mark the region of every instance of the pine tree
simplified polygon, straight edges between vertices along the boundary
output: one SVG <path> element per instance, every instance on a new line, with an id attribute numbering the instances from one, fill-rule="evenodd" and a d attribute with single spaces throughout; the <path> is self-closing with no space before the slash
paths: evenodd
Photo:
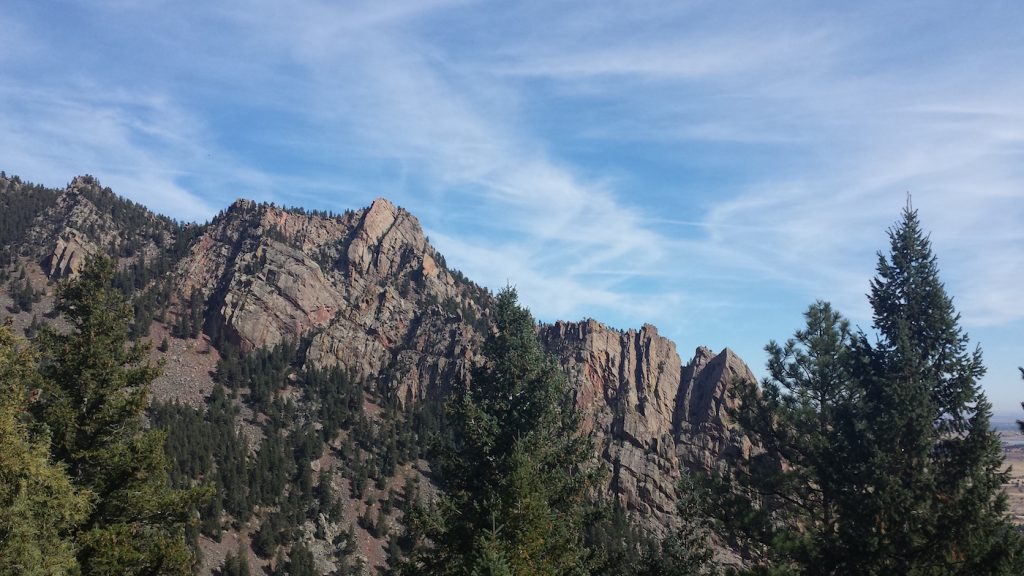
<path id="1" fill-rule="evenodd" d="M 250 576 L 251 572 L 248 560 L 248 555 L 246 550 L 240 540 L 237 553 L 233 554 L 229 553 L 225 559 L 219 570 L 215 571 L 216 576 Z"/>
<path id="2" fill-rule="evenodd" d="M 684 471 L 677 486 L 678 500 L 679 524 L 660 544 L 658 552 L 650 556 L 645 563 L 645 576 L 713 576 L 719 573 L 712 548 L 708 506 L 710 501 L 710 494 L 695 475 Z"/>
<path id="3" fill-rule="evenodd" d="M 306 547 L 300 544 L 294 545 L 289 553 L 289 557 L 286 574 L 289 576 L 318 576 L 320 573 L 316 570 L 313 555 Z"/>
<path id="4" fill-rule="evenodd" d="M 881 254 L 869 297 L 878 338 L 873 342 L 862 332 L 851 334 L 845 322 L 825 304 L 813 305 L 807 315 L 807 327 L 783 347 L 768 345 L 770 377 L 760 390 L 741 386 L 742 407 L 733 413 L 738 423 L 760 442 L 765 451 L 734 474 L 736 482 L 716 498 L 717 515 L 736 534 L 747 536 L 748 550 L 763 551 L 761 570 L 800 574 L 949 575 L 1024 573 L 1024 543 L 1006 516 L 1007 502 L 1001 487 L 1007 477 L 998 440 L 990 425 L 991 407 L 977 382 L 984 372 L 980 349 L 970 350 L 951 299 L 945 291 L 928 238 L 921 232 L 916 213 L 908 207 L 899 225 L 890 230 L 891 254 Z"/>
<path id="5" fill-rule="evenodd" d="M 916 213 L 908 206 L 899 225 L 889 231 L 891 251 L 888 257 L 881 253 L 869 296 L 878 340 L 872 345 L 863 334 L 854 343 L 860 362 L 855 368 L 863 394 L 861 440 L 852 460 L 861 464 L 847 470 L 857 489 L 844 503 L 850 562 L 864 572 L 895 574 L 1021 574 L 1021 538 L 1006 520 L 1007 499 L 1001 487 L 1006 478 L 999 441 L 990 424 L 991 407 L 977 381 L 985 373 L 980 348 L 968 349 L 968 337 L 959 326 L 959 315 L 939 278 L 937 262 L 927 236 L 922 233 Z"/>
<path id="6" fill-rule="evenodd" d="M 505 556 L 505 550 L 499 538 L 493 530 L 488 530 L 480 540 L 477 555 L 473 560 L 470 576 L 513 576 L 514 572 Z"/>
<path id="7" fill-rule="evenodd" d="M 622 505 L 617 498 L 606 500 L 602 498 L 589 505 L 585 525 L 585 546 L 588 551 L 588 571 L 591 576 L 634 576 L 651 572 L 645 568 L 661 553 L 656 546 L 657 542 L 642 528 L 631 521 Z"/>
<path id="8" fill-rule="evenodd" d="M 371 532 L 375 538 L 382 538 L 388 535 L 389 529 L 387 519 L 383 510 L 383 507 L 377 509 L 376 519 L 373 523 L 373 529 Z"/>
<path id="9" fill-rule="evenodd" d="M 398 533 L 392 532 L 389 536 L 385 549 L 386 563 L 388 568 L 384 573 L 390 575 L 396 574 L 402 560 L 403 554 L 400 542 L 400 537 Z"/>
<path id="10" fill-rule="evenodd" d="M 317 490 L 318 504 L 317 508 L 318 512 L 327 515 L 331 514 L 332 505 L 335 499 L 332 488 L 333 478 L 333 474 L 326 468 L 322 468 L 318 474 Z"/>
<path id="11" fill-rule="evenodd" d="M 508 288 L 498 295 L 494 311 L 496 330 L 484 343 L 485 364 L 474 370 L 470 386 L 457 389 L 447 410 L 452 429 L 440 466 L 442 487 L 445 493 L 439 505 L 439 517 L 425 530 L 435 549 L 412 562 L 413 572 L 432 574 L 466 574 L 481 570 L 482 558 L 493 573 L 544 575 L 578 574 L 584 571 L 581 522 L 584 500 L 594 481 L 591 441 L 579 432 L 580 416 L 572 400 L 564 375 L 542 352 L 531 314 L 518 305 L 515 289 Z"/>
<path id="12" fill-rule="evenodd" d="M 272 515 L 263 520 L 259 529 L 252 539 L 254 551 L 262 558 L 271 558 L 277 550 L 278 544 L 278 528 L 275 521 L 278 516 Z"/>
<path id="13" fill-rule="evenodd" d="M 0 576 L 46 576 L 73 573 L 77 568 L 73 538 L 75 528 L 88 514 L 90 493 L 74 488 L 63 467 L 50 462 L 48 436 L 33 428 L 27 412 L 31 392 L 40 386 L 35 357 L 24 342 L 14 337 L 8 324 L 0 327 Z"/>
<path id="14" fill-rule="evenodd" d="M 143 417 L 150 383 L 160 371 L 147 361 L 148 344 L 127 342 L 132 309 L 112 286 L 113 264 L 105 258 L 89 258 L 77 279 L 62 284 L 57 291 L 57 309 L 72 328 L 67 334 L 45 329 L 39 336 L 44 354 L 44 385 L 39 407 L 40 416 L 53 432 L 52 444 L 54 456 L 67 465 L 72 481 L 95 494 L 94 507 L 78 534 L 78 559 L 84 574 L 189 574 L 194 558 L 184 535 L 193 509 L 210 494 L 205 490 L 178 491 L 170 488 L 163 432 L 145 428 Z"/>
<path id="15" fill-rule="evenodd" d="M 841 570 L 840 501 L 847 489 L 848 469 L 854 465 L 849 455 L 851 424 L 856 415 L 858 393 L 852 379 L 852 335 L 847 321 L 827 303 L 818 301 L 805 312 L 806 325 L 782 346 L 773 341 L 766 346 L 768 375 L 759 389 L 749 382 L 736 382 L 734 387 L 740 403 L 730 416 L 763 448 L 751 461 L 730 471 L 731 476 L 715 495 L 716 516 L 725 520 L 730 536 L 742 543 L 755 562 L 789 566 L 799 573 L 832 573 Z"/>

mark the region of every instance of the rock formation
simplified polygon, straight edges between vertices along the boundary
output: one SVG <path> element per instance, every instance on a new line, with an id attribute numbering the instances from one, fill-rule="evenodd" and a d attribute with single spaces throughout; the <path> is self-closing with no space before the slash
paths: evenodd
<path id="1" fill-rule="evenodd" d="M 541 328 L 540 334 L 545 347 L 559 359 L 576 391 L 578 404 L 587 416 L 586 427 L 594 433 L 610 473 L 609 491 L 629 511 L 653 521 L 647 524 L 657 531 L 669 525 L 675 513 L 675 484 L 681 467 L 708 470 L 723 463 L 724 459 L 748 453 L 748 442 L 730 427 L 726 411 L 729 401 L 728 389 L 736 377 L 752 381 L 754 377 L 748 367 L 728 349 L 715 356 L 708 348 L 698 348 L 693 359 L 684 366 L 673 342 L 659 335 L 655 326 L 645 325 L 639 330 L 617 331 L 592 320 L 577 323 L 559 322 Z"/>
<path id="2" fill-rule="evenodd" d="M 110 201 L 113 195 L 89 177 L 77 177 L 57 198 L 52 208 L 37 216 L 23 243 L 51 279 L 75 274 L 86 256 L 101 249 L 121 258 L 122 267 L 143 258 L 150 262 L 174 242 L 189 241 L 159 280 L 169 286 L 171 319 L 193 313 L 190 306 L 200 306 L 204 329 L 213 341 L 246 351 L 302 338 L 305 362 L 314 367 L 342 366 L 405 403 L 442 397 L 447 387 L 466 380 L 486 332 L 490 293 L 447 267 L 443 257 L 429 244 L 415 216 L 381 198 L 367 208 L 334 216 L 238 200 L 206 226 L 184 229 L 135 205 Z M 608 492 L 655 532 L 662 532 L 675 516 L 675 483 L 682 468 L 709 469 L 748 453 L 750 446 L 728 422 L 729 388 L 736 378 L 754 380 L 748 367 L 728 349 L 716 354 L 703 347 L 684 365 L 674 344 L 650 325 L 622 332 L 589 320 L 543 325 L 538 332 L 545 347 L 565 368 L 607 471 Z"/>
<path id="3" fill-rule="evenodd" d="M 173 225 L 169 219 L 157 217 L 139 205 L 117 198 L 110 189 L 101 187 L 93 177 L 79 176 L 74 179 L 56 199 L 54 205 L 37 216 L 27 234 L 24 245 L 25 251 L 36 256 L 49 278 L 58 279 L 77 274 L 87 257 L 98 252 L 109 253 L 127 263 L 140 255 L 155 257 L 160 251 L 160 246 L 171 241 Z"/>
<path id="4" fill-rule="evenodd" d="M 481 337 L 480 322 L 490 297 L 487 292 L 446 268 L 440 255 L 428 244 L 416 217 L 380 198 L 367 209 L 338 216 L 311 215 L 241 200 L 212 222 L 178 266 L 175 282 L 182 300 L 195 291 L 206 301 L 212 328 L 245 351 L 303 337 L 310 338 L 306 361 L 319 368 L 342 365 L 371 380 L 386 372 L 391 380 L 387 382 L 403 400 L 415 400 L 451 378 L 461 379 Z"/>

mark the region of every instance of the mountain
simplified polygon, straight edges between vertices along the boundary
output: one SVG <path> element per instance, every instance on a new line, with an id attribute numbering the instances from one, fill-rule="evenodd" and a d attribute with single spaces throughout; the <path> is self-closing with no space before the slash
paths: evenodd
<path id="1" fill-rule="evenodd" d="M 48 190 L 0 173 L 0 206 L 18 217 L 0 218 L 4 285 L 0 306 L 15 317 L 15 325 L 31 333 L 51 308 L 54 282 L 76 274 L 87 255 L 103 251 L 115 257 L 121 270 L 117 283 L 136 304 L 134 335 L 162 343 L 153 358 L 166 360 L 165 374 L 153 385 L 156 403 L 172 401 L 204 411 L 218 382 L 231 389 L 232 421 L 249 447 L 242 466 L 255 464 L 276 436 L 298 437 L 299 429 L 325 430 L 329 394 L 321 374 L 341 374 L 356 390 L 349 418 L 316 454 L 300 462 L 292 482 L 315 484 L 328 477 L 341 502 L 339 514 L 310 513 L 290 539 L 310 549 L 321 571 L 335 570 L 345 561 L 337 548 L 346 528 L 356 523 L 352 555 L 376 570 L 387 563 L 383 523 L 397 529 L 403 512 L 391 505 L 399 486 L 415 480 L 429 496 L 431 475 L 425 437 L 439 426 L 439 409 L 452 385 L 466 381 L 488 329 L 492 294 L 449 266 L 428 241 L 416 217 L 382 198 L 367 207 L 338 215 L 238 200 L 204 226 L 179 223 L 118 197 L 89 176 L 76 177 L 64 190 Z M 673 344 L 650 325 L 624 332 L 589 320 L 538 326 L 542 344 L 567 372 L 607 473 L 606 493 L 652 534 L 663 534 L 676 518 L 675 483 L 681 469 L 720 467 L 748 454 L 752 446 L 728 422 L 729 387 L 735 378 L 755 379 L 746 364 L 728 349 L 715 353 L 701 346 L 685 364 Z M 270 500 L 247 504 L 253 515 L 248 521 L 213 519 L 222 540 L 203 539 L 206 572 L 241 544 L 253 564 L 273 563 L 273 553 L 257 557 L 258 537 L 284 504 Z M 367 469 L 379 476 L 372 487 L 362 487 Z M 268 390 L 255 373 L 277 375 Z M 310 481 L 311 470 L 339 472 Z M 203 474 L 213 478 L 216 463 Z M 292 419 L 281 427 L 282 412 Z"/>
<path id="2" fill-rule="evenodd" d="M 749 456 L 750 442 L 731 428 L 725 410 L 729 403 L 728 388 L 735 378 L 756 380 L 749 368 L 729 349 L 716 354 L 704 347 L 698 348 L 690 362 L 683 364 L 673 342 L 659 335 L 655 326 L 645 325 L 639 330 L 618 331 L 593 320 L 581 322 L 559 322 L 541 328 L 540 335 L 545 348 L 559 359 L 577 390 L 577 402 L 588 417 L 584 425 L 598 437 L 602 457 L 610 471 L 609 491 L 630 511 L 649 521 L 647 525 L 657 532 L 670 525 L 676 513 L 675 483 L 681 467 L 706 470 L 727 465 L 730 459 Z"/>

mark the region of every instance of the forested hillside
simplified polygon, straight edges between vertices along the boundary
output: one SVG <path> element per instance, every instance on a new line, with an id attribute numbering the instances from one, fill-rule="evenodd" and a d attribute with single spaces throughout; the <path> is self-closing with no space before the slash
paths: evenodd
<path id="1" fill-rule="evenodd" d="M 855 330 L 829 303 L 813 303 L 791 341 L 769 344 L 768 378 L 760 385 L 735 353 L 701 348 L 686 362 L 653 325 L 621 332 L 592 320 L 538 325 L 510 287 L 496 295 L 447 266 L 410 213 L 381 198 L 365 209 L 336 214 L 238 201 L 205 225 L 176 223 L 118 196 L 89 177 L 78 177 L 64 190 L 50 190 L 0 176 L 4 328 L 0 329 L 0 477 L 0 574 L 609 574 L 1018 574 L 1024 572 L 1024 540 L 1006 516 L 1002 459 L 979 380 L 983 357 L 965 336 L 921 223 L 909 207 L 890 232 L 889 252 L 880 254 L 870 297 L 878 338 Z"/>

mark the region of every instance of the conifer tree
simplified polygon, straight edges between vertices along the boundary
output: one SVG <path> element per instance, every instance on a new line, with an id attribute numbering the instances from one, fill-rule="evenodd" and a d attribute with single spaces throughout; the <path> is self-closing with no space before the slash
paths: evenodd
<path id="1" fill-rule="evenodd" d="M 617 498 L 600 498 L 589 506 L 585 524 L 585 545 L 588 551 L 588 570 L 591 576 L 628 576 L 648 573 L 646 565 L 661 554 L 657 544 L 645 530 L 632 521 Z"/>
<path id="2" fill-rule="evenodd" d="M 219 570 L 215 571 L 215 576 L 250 576 L 251 572 L 247 556 L 247 551 L 240 540 L 237 553 L 233 554 L 229 553 L 225 559 Z"/>
<path id="3" fill-rule="evenodd" d="M 505 550 L 494 530 L 488 530 L 484 534 L 479 543 L 477 555 L 473 560 L 470 576 L 512 576 L 514 573 L 508 561 L 505 557 Z"/>
<path id="4" fill-rule="evenodd" d="M 444 494 L 439 505 L 439 518 L 425 530 L 435 548 L 412 561 L 412 573 L 465 575 L 474 574 L 548 575 L 582 574 L 584 570 L 581 523 L 584 500 L 596 477 L 588 463 L 592 455 L 591 440 L 579 432 L 580 417 L 561 371 L 543 354 L 530 313 L 518 305 L 516 291 L 509 287 L 499 294 L 494 308 L 495 331 L 484 344 L 485 364 L 474 370 L 470 386 L 458 389 L 447 410 L 453 430 L 440 462 L 441 482 Z"/>
<path id="5" fill-rule="evenodd" d="M 891 253 L 879 254 L 878 275 L 872 280 L 869 301 L 874 311 L 875 342 L 862 332 L 851 334 L 845 321 L 827 305 L 818 302 L 807 312 L 807 326 L 783 347 L 768 345 L 770 375 L 761 388 L 739 386 L 742 406 L 733 413 L 738 423 L 758 440 L 764 452 L 739 469 L 715 500 L 718 516 L 733 535 L 744 535 L 747 551 L 762 552 L 758 569 L 798 574 L 951 575 L 1024 573 L 1024 543 L 1006 517 L 1007 503 L 1001 486 L 1007 480 L 998 439 L 990 425 L 991 407 L 977 382 L 984 372 L 979 348 L 970 349 L 952 302 L 938 276 L 938 266 L 927 237 L 921 232 L 916 212 L 907 207 L 899 224 L 890 231 Z"/>
<path id="6" fill-rule="evenodd" d="M 0 576 L 53 576 L 72 573 L 77 569 L 73 537 L 75 528 L 89 512 L 89 493 L 74 488 L 62 466 L 50 462 L 49 438 L 39 430 L 34 430 L 27 413 L 30 394 L 40 386 L 36 359 L 25 342 L 14 337 L 9 325 L 0 325 Z"/>
<path id="7" fill-rule="evenodd" d="M 643 570 L 644 576 L 713 576 L 719 574 L 711 542 L 711 532 L 708 513 L 710 498 L 707 490 L 693 473 L 683 472 L 677 487 L 679 498 L 676 503 L 679 514 L 679 524 L 660 544 L 656 552 L 645 559 Z"/>
<path id="8" fill-rule="evenodd" d="M 888 257 L 881 253 L 869 296 L 878 340 L 872 345 L 864 335 L 857 339 L 857 379 L 863 394 L 861 441 L 852 460 L 861 466 L 847 470 L 859 489 L 846 504 L 851 560 L 870 573 L 907 574 L 1021 574 L 1021 538 L 1006 520 L 1007 501 L 1001 486 L 1007 480 L 998 438 L 990 425 L 991 406 L 977 382 L 985 372 L 980 348 L 968 349 L 969 339 L 959 326 L 960 317 L 939 278 L 937 262 L 927 236 L 922 233 L 916 212 L 908 206 L 899 224 L 889 231 L 891 251 Z"/>
<path id="9" fill-rule="evenodd" d="M 78 558 L 83 574 L 188 574 L 194 559 L 184 534 L 192 511 L 209 493 L 205 490 L 178 491 L 170 487 L 163 432 L 144 428 L 143 413 L 146 407 L 149 383 L 158 375 L 160 369 L 147 361 L 148 343 L 127 341 L 132 309 L 112 286 L 113 266 L 109 259 L 95 257 L 88 259 L 78 278 L 62 284 L 57 291 L 57 309 L 72 328 L 66 334 L 47 329 L 40 334 L 45 382 L 39 406 L 40 418 L 53 431 L 52 446 L 55 458 L 67 465 L 72 481 L 94 493 L 94 506 L 78 534 Z"/>
<path id="10" fill-rule="evenodd" d="M 316 570 L 313 555 L 306 547 L 300 544 L 295 544 L 291 549 L 289 553 L 289 559 L 287 563 L 287 570 L 282 572 L 290 576 L 318 576 L 320 573 Z"/>
<path id="11" fill-rule="evenodd" d="M 805 312 L 806 325 L 782 346 L 773 341 L 766 346 L 768 375 L 759 389 L 751 383 L 739 381 L 734 386 L 739 402 L 732 414 L 738 424 L 756 439 L 763 450 L 744 466 L 737 466 L 715 496 L 716 516 L 725 520 L 730 537 L 742 543 L 755 562 L 793 567 L 796 572 L 833 573 L 843 564 L 840 537 L 840 502 L 847 491 L 848 468 L 855 465 L 849 454 L 851 424 L 856 415 L 858 393 L 851 376 L 852 335 L 847 321 L 827 303 L 818 301 Z"/>

